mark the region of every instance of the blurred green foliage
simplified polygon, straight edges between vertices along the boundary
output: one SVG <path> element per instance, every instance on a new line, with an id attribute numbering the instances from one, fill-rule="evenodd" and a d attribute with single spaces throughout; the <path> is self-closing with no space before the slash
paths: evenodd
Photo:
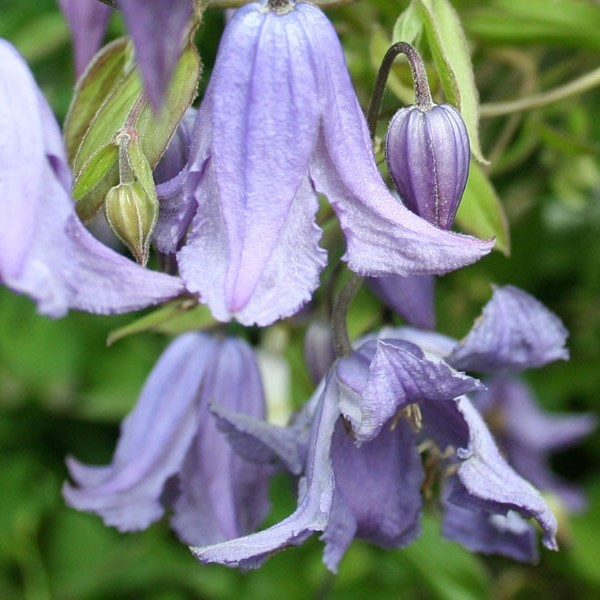
<path id="1" fill-rule="evenodd" d="M 199 565 L 162 522 L 141 533 L 124 535 L 105 527 L 99 518 L 65 508 L 61 496 L 65 455 L 72 454 L 86 462 L 102 464 L 111 458 L 120 420 L 133 405 L 145 377 L 168 339 L 150 331 L 121 339 L 107 348 L 106 336 L 132 322 L 132 316 L 103 318 L 76 313 L 56 322 L 36 316 L 32 302 L 1 289 L 0 302 L 0 598 L 11 600 L 210 599 L 343 599 L 384 598 L 460 600 L 490 598 L 501 600 L 525 598 L 574 599 L 600 598 L 600 435 L 594 435 L 577 447 L 557 456 L 553 464 L 563 477 L 580 483 L 588 491 L 590 510 L 569 520 L 562 530 L 563 550 L 555 555 L 543 550 L 539 566 L 524 566 L 504 559 L 475 556 L 440 537 L 433 505 L 424 522 L 424 537 L 407 549 L 387 552 L 356 541 L 342 561 L 338 577 L 330 576 L 321 564 L 321 543 L 316 539 L 272 558 L 260 571 L 243 574 L 221 567 Z M 554 411 L 598 411 L 597 396 L 600 385 L 600 93 L 597 88 L 541 108 L 497 116 L 486 116 L 486 106 L 553 89 L 597 68 L 600 63 L 600 4 L 591 0 L 453 0 L 471 48 L 476 82 L 483 105 L 480 131 L 483 153 L 492 163 L 485 168 L 503 205 L 510 227 L 512 252 L 510 258 L 496 252 L 476 265 L 441 279 L 438 288 L 439 330 L 458 337 L 464 335 L 490 293 L 490 283 L 518 285 L 542 300 L 564 320 L 570 331 L 571 360 L 527 374 L 543 406 Z M 70 34 L 53 0 L 0 0 L 0 35 L 15 43 L 25 55 L 58 117 L 63 120 L 73 91 Z M 393 24 L 409 1 L 364 0 L 330 11 L 342 39 L 359 98 L 366 107 L 376 71 L 369 51 L 370 41 L 380 34 L 391 40 Z M 292 401 L 299 404 L 311 390 L 301 358 L 303 322 L 284 322 L 290 344 L 285 353 L 292 367 Z M 206 68 L 201 88 L 205 88 L 223 24 L 222 13 L 207 14 L 196 38 Z M 351 330 L 355 334 L 388 318 L 363 290 L 351 311 Z M 286 478 L 273 482 L 274 518 L 286 516 L 293 507 L 293 493 Z M 389 91 L 385 99 L 379 134 L 401 102 Z M 116 14 L 110 22 L 109 38 L 123 34 L 123 25 Z M 410 84 L 408 69 L 401 63 L 393 71 L 401 83 Z"/>

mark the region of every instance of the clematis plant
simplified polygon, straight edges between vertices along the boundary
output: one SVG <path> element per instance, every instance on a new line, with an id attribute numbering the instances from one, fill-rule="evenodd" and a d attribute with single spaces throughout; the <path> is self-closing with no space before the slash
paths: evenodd
<path id="1" fill-rule="evenodd" d="M 245 456 L 295 465 L 299 454 L 306 456 L 298 485 L 298 508 L 291 516 L 266 530 L 219 544 L 191 549 L 200 560 L 248 568 L 259 566 L 275 551 L 300 543 L 317 530 L 326 544 L 324 562 L 333 572 L 355 536 L 385 547 L 401 547 L 418 536 L 421 505 L 420 489 L 425 477 L 418 450 L 427 451 L 436 461 L 441 477 L 445 535 L 481 552 L 504 554 L 527 562 L 536 559 L 535 530 L 525 519 L 534 518 L 542 528 L 544 545 L 556 550 L 556 520 L 539 492 L 511 468 L 500 452 L 482 418 L 466 394 L 484 389 L 482 383 L 454 369 L 458 366 L 471 370 L 532 367 L 564 356 L 565 330 L 559 320 L 534 299 L 514 287 L 498 288 L 471 332 L 461 343 L 441 335 L 409 328 L 379 332 L 377 339 L 366 339 L 349 356 L 336 360 L 306 409 L 313 417 L 308 445 L 295 424 L 286 430 L 242 416 L 217 411 L 223 430 L 229 434 L 233 446 Z M 530 324 L 522 329 L 513 325 L 513 320 Z M 290 448 L 290 437 L 298 442 Z"/>
<path id="2" fill-rule="evenodd" d="M 201 104 L 194 130 L 189 163 L 181 174 L 158 189 L 164 222 L 158 226 L 172 232 L 171 239 L 156 240 L 159 251 L 172 254 L 184 242 L 177 255 L 180 273 L 189 291 L 197 292 L 219 321 L 234 318 L 244 324 L 266 325 L 298 311 L 316 287 L 327 257 L 318 244 L 322 232 L 315 222 L 318 192 L 327 196 L 341 224 L 347 243 L 345 258 L 351 270 L 363 275 L 443 273 L 473 262 L 491 250 L 492 242 L 443 231 L 414 215 L 389 193 L 375 164 L 366 123 L 352 87 L 340 44 L 331 24 L 319 8 L 305 2 L 271 1 L 264 3 L 253 2 L 237 10 L 225 29 L 208 89 Z M 171 206 L 179 207 L 176 217 Z"/>

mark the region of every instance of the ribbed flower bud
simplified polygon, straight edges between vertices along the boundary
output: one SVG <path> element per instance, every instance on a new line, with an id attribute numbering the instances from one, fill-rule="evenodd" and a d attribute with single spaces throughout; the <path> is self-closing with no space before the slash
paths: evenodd
<path id="1" fill-rule="evenodd" d="M 451 105 L 443 104 L 424 109 L 414 106 L 401 109 L 394 116 L 389 126 L 386 141 L 386 155 L 389 172 L 404 203 L 412 211 L 433 224 L 443 229 L 448 229 L 452 226 L 466 183 L 469 169 L 470 149 L 468 134 L 460 113 Z"/>
<path id="2" fill-rule="evenodd" d="M 151 198 L 144 190 L 138 181 L 127 183 L 122 183 L 112 188 L 107 194 L 105 204 L 106 217 L 111 228 L 118 237 L 130 250 L 140 264 L 145 265 L 148 259 L 150 237 L 154 229 L 158 214 L 158 205 L 156 199 Z"/>

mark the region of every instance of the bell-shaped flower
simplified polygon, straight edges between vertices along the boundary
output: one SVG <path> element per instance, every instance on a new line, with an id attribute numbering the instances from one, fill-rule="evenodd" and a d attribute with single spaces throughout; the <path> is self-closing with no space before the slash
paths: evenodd
<path id="1" fill-rule="evenodd" d="M 72 34 L 74 44 L 75 66 L 76 77 L 80 77 L 88 64 L 100 46 L 104 35 L 111 10 L 109 6 L 96 0 L 59 0 L 59 5 L 69 24 Z"/>
<path id="2" fill-rule="evenodd" d="M 481 337 L 469 335 L 461 344 L 437 333 L 406 329 L 383 331 L 377 339 L 367 339 L 349 357 L 337 360 L 300 417 L 290 428 L 279 428 L 257 420 L 219 412 L 220 425 L 236 449 L 254 460 L 286 465 L 289 471 L 299 475 L 298 508 L 290 517 L 263 531 L 215 545 L 191 548 L 199 560 L 249 568 L 257 567 L 275 551 L 301 543 L 315 531 L 323 531 L 326 565 L 333 571 L 355 536 L 385 547 L 398 547 L 407 544 L 419 533 L 420 489 L 425 477 L 417 448 L 425 449 L 443 474 L 444 535 L 479 551 L 501 553 L 520 560 L 536 559 L 535 528 L 526 520 L 533 517 L 542 528 L 544 545 L 555 550 L 556 521 L 539 492 L 511 468 L 500 452 L 480 414 L 464 394 L 482 390 L 482 383 L 456 370 L 442 358 L 459 349 L 464 353 L 477 349 L 480 355 L 490 358 L 495 351 L 506 358 L 521 346 L 524 336 L 519 334 L 496 342 L 491 336 L 486 349 Z M 511 295 L 531 318 L 537 309 L 543 313 L 532 319 L 533 324 L 545 322 L 556 330 L 545 336 L 532 335 L 528 353 L 521 348 L 520 366 L 561 353 L 564 340 L 558 320 L 533 299 L 515 288 L 498 288 L 475 329 L 500 326 L 497 309 L 506 306 Z M 306 435 L 307 423 L 312 423 Z"/>
<path id="3" fill-rule="evenodd" d="M 318 193 L 325 194 L 332 205 L 347 239 L 345 259 L 352 270 L 362 275 L 443 273 L 473 262 L 491 250 L 492 242 L 440 230 L 412 213 L 391 195 L 378 172 L 366 123 L 354 92 L 337 34 L 321 10 L 309 3 L 273 1 L 249 4 L 237 10 L 224 31 L 212 76 L 197 117 L 189 164 L 180 177 L 164 185 L 158 194 L 170 199 L 176 197 L 182 214 L 195 211 L 187 241 L 178 254 L 180 273 L 190 291 L 197 292 L 219 320 L 238 319 L 241 323 L 265 325 L 297 311 L 316 287 L 327 256 L 318 244 L 322 233 L 315 220 Z M 173 238 L 157 249 L 173 253 L 189 225 L 184 218 L 172 226 Z"/>
<path id="4" fill-rule="evenodd" d="M 0 281 L 12 290 L 29 295 L 36 301 L 40 312 L 53 317 L 61 316 L 70 308 L 99 313 L 128 312 L 175 297 L 185 290 L 180 279 L 145 269 L 103 245 L 88 232 L 76 216 L 70 193 L 71 178 L 58 125 L 23 59 L 8 42 L 0 39 L 0 129 L 3 135 L 0 149 Z"/>
<path id="5" fill-rule="evenodd" d="M 549 455 L 562 449 L 574 445 L 595 429 L 597 422 L 593 415 L 554 414 L 544 411 L 539 407 L 533 392 L 522 378 L 512 375 L 502 374 L 497 375 L 486 381 L 487 389 L 474 397 L 474 404 L 484 416 L 509 462 L 519 473 L 541 490 L 552 492 L 558 496 L 569 511 L 581 511 L 585 506 L 585 498 L 580 490 L 564 481 L 552 472 L 549 463 Z"/>
<path id="6" fill-rule="evenodd" d="M 86 466 L 70 458 L 67 464 L 75 485 L 65 484 L 64 495 L 67 503 L 75 508 L 100 514 L 106 523 L 125 531 L 144 529 L 161 517 L 167 507 L 174 511 L 171 523 L 180 538 L 188 544 L 210 544 L 237 537 L 255 529 L 265 516 L 269 506 L 267 492 L 271 468 L 250 463 L 234 453 L 209 410 L 211 401 L 227 410 L 260 419 L 265 417 L 265 404 L 261 380 L 252 350 L 245 342 L 232 338 L 219 339 L 200 333 L 189 333 L 181 336 L 171 343 L 150 374 L 135 408 L 124 421 L 112 464 L 104 467 Z"/>

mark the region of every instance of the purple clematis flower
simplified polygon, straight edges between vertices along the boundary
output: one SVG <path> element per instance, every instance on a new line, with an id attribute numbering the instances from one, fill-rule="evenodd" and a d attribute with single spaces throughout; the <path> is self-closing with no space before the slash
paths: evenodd
<path id="1" fill-rule="evenodd" d="M 75 59 L 75 72 L 77 79 L 81 76 L 90 61 L 99 48 L 105 33 L 106 27 L 111 11 L 110 7 L 96 0 L 59 0 L 59 5 L 69 24 L 73 36 Z"/>
<path id="2" fill-rule="evenodd" d="M 110 313 L 131 311 L 175 297 L 185 290 L 180 279 L 147 270 L 109 249 L 94 238 L 84 227 L 76 216 L 70 194 L 71 178 L 59 129 L 54 117 L 21 56 L 8 42 L 0 39 L 0 127 L 3 137 L 0 147 L 0 206 L 2 213 L 0 224 L 0 281 L 14 291 L 26 294 L 36 300 L 40 313 L 55 317 L 62 316 L 70 307 L 96 313 Z"/>
<path id="3" fill-rule="evenodd" d="M 148 378 L 135 408 L 125 420 L 112 464 L 105 467 L 85 466 L 70 457 L 68 467 L 76 486 L 65 484 L 64 495 L 67 503 L 75 508 L 100 514 L 107 524 L 125 531 L 144 529 L 161 517 L 166 508 L 173 509 L 172 526 L 183 541 L 189 544 L 210 544 L 244 535 L 258 526 L 268 511 L 267 485 L 271 468 L 250 463 L 234 454 L 225 437 L 217 428 L 215 419 L 209 411 L 209 402 L 239 414 L 260 419 L 266 415 L 262 385 L 252 350 L 245 342 L 232 338 L 218 339 L 199 333 L 189 333 L 179 337 L 167 348 Z"/>
<path id="4" fill-rule="evenodd" d="M 316 287 L 327 256 L 318 244 L 322 233 L 315 221 L 318 192 L 328 196 L 348 241 L 345 258 L 353 272 L 370 275 L 443 273 L 474 262 L 489 251 L 494 243 L 440 230 L 413 214 L 390 194 L 378 172 L 364 117 L 354 92 L 337 35 L 322 11 L 306 2 L 249 3 L 236 11 L 224 32 L 214 70 L 196 121 L 189 164 L 182 174 L 158 190 L 167 204 L 178 203 L 181 215 L 174 219 L 171 210 L 158 218 L 170 220 L 171 241 L 163 240 L 157 249 L 167 254 L 174 251 L 192 223 L 186 243 L 177 255 L 180 272 L 190 291 L 197 292 L 220 321 L 234 317 L 244 324 L 267 325 L 300 309 Z"/>
<path id="5" fill-rule="evenodd" d="M 542 490 L 553 492 L 561 499 L 567 509 L 575 512 L 583 510 L 585 506 L 585 499 L 581 491 L 561 479 L 551 471 L 548 462 L 549 454 L 575 444 L 595 429 L 597 422 L 593 415 L 550 414 L 540 409 L 532 391 L 522 378 L 513 375 L 504 374 L 495 376 L 486 382 L 487 390 L 475 395 L 474 402 L 489 424 L 500 446 L 506 455 L 509 462 L 520 474 Z"/>
<path id="6" fill-rule="evenodd" d="M 533 299 L 515 288 L 498 288 L 476 327 L 476 331 L 460 343 L 438 334 L 405 328 L 381 333 L 379 339 L 367 339 L 349 357 L 337 360 L 296 423 L 288 428 L 279 428 L 253 419 L 220 412 L 219 419 L 233 446 L 254 460 L 286 465 L 289 471 L 299 475 L 298 508 L 290 517 L 263 531 L 215 545 L 191 548 L 200 561 L 250 568 L 260 566 L 273 552 L 302 542 L 315 531 L 323 532 L 326 564 L 333 572 L 354 537 L 359 537 L 385 547 L 402 547 L 418 535 L 421 505 L 420 488 L 425 477 L 417 448 L 425 448 L 437 462 L 444 480 L 444 535 L 479 551 L 502 553 L 520 560 L 536 559 L 535 530 L 526 519 L 534 518 L 543 529 L 543 542 L 548 548 L 556 549 L 556 520 L 538 491 L 511 468 L 497 447 L 478 411 L 464 394 L 483 389 L 480 382 L 451 367 L 451 356 L 486 355 L 510 356 L 510 347 L 520 351 L 520 365 L 539 364 L 540 357 L 560 354 L 564 340 L 558 320 Z M 523 351 L 523 336 L 514 329 L 512 338 L 504 337 L 498 344 L 492 336 L 481 338 L 484 329 L 500 327 L 498 308 L 506 305 L 510 296 L 532 317 L 535 310 L 542 311 L 532 322 L 555 329 L 543 337 L 535 330 L 529 338 L 537 343 Z M 486 349 L 482 344 L 482 338 L 490 342 Z"/>

